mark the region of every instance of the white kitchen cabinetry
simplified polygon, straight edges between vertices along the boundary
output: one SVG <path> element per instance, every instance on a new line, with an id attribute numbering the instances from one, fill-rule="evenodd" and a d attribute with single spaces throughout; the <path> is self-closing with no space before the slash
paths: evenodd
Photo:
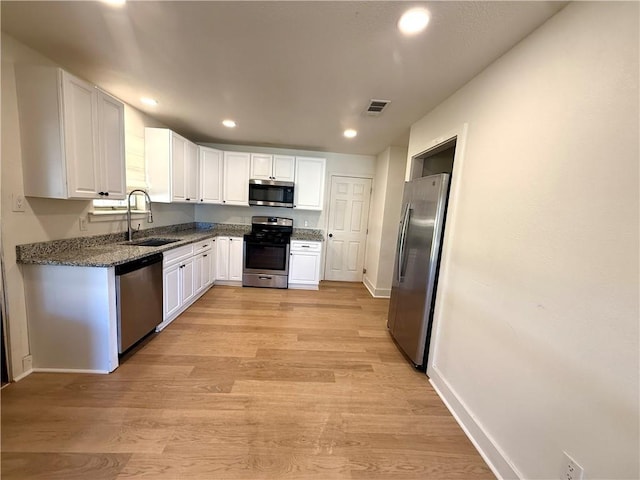
<path id="1" fill-rule="evenodd" d="M 199 200 L 198 193 L 199 195 L 199 168 L 198 147 L 194 142 L 187 141 L 185 147 L 185 159 L 186 177 L 185 181 L 186 197 L 185 201 L 196 202 Z"/>
<path id="2" fill-rule="evenodd" d="M 243 268 L 243 238 L 239 237 L 230 237 L 229 252 L 229 281 L 242 282 Z"/>
<path id="3" fill-rule="evenodd" d="M 296 157 L 295 168 L 295 177 L 294 204 L 296 209 L 313 210 L 322 210 L 324 205 L 325 166 L 326 162 L 325 158 Z"/>
<path id="4" fill-rule="evenodd" d="M 251 154 L 251 164 L 250 179 L 256 179 L 294 182 L 295 161 L 295 157 L 291 156 L 281 155 Z"/>
<path id="5" fill-rule="evenodd" d="M 124 141 L 124 104 L 92 85 L 58 68 L 38 66 L 16 65 L 16 74 L 23 163 L 24 192 L 26 196 L 67 199 L 87 199 L 98 198 L 123 199 L 126 195 Z"/>
<path id="6" fill-rule="evenodd" d="M 194 275 L 195 289 L 195 294 L 198 295 L 211 286 L 214 280 L 213 273 L 214 262 L 212 260 L 215 256 L 216 251 L 212 249 L 215 244 L 214 238 L 209 241 L 201 242 L 194 249 L 194 265 L 195 271 Z"/>
<path id="7" fill-rule="evenodd" d="M 322 242 L 314 241 L 308 241 L 292 240 L 290 247 L 290 257 L 289 276 L 288 280 L 289 284 L 289 288 L 308 289 L 318 289 L 320 278 L 321 252 L 322 248 Z"/>
<path id="8" fill-rule="evenodd" d="M 25 291 L 28 307 L 29 341 L 34 371 L 108 373 L 118 367 L 118 351 L 116 285 L 115 268 L 83 267 L 60 265 L 22 265 Z"/>
<path id="9" fill-rule="evenodd" d="M 248 190 L 250 167 L 250 154 L 239 152 L 224 152 L 223 158 L 224 160 L 223 173 L 224 177 L 223 198 L 223 204 L 230 205 L 248 206 Z"/>
<path id="10" fill-rule="evenodd" d="M 200 203 L 215 204 L 221 204 L 223 200 L 222 191 L 223 193 L 223 152 L 212 148 L 200 146 L 198 148 L 199 153 L 200 171 L 200 190 L 199 197 Z"/>
<path id="11" fill-rule="evenodd" d="M 199 200 L 198 195 L 198 150 L 196 145 L 183 137 L 168 129 L 146 127 L 145 132 L 145 159 L 149 194 L 152 201 L 165 203 L 178 202 L 185 202 L 194 203 Z"/>
<path id="12" fill-rule="evenodd" d="M 229 285 L 237 285 L 242 282 L 243 262 L 243 237 L 232 237 L 218 236 L 216 239 L 217 248 L 216 271 L 216 279 L 217 283 Z"/>
<path id="13" fill-rule="evenodd" d="M 156 328 L 156 332 L 163 329 L 188 307 L 212 285 L 211 266 L 212 247 L 214 243 L 211 238 L 196 243 L 169 250 L 163 253 L 163 322 Z"/>

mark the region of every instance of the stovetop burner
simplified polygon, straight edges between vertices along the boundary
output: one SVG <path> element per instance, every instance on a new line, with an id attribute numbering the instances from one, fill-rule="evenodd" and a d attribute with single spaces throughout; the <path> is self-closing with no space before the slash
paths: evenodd
<path id="1" fill-rule="evenodd" d="M 293 219 L 277 217 L 256 217 L 255 215 L 252 219 L 252 228 L 251 233 L 244 235 L 245 240 L 257 243 L 284 244 L 290 243 L 290 238 L 293 228 Z"/>

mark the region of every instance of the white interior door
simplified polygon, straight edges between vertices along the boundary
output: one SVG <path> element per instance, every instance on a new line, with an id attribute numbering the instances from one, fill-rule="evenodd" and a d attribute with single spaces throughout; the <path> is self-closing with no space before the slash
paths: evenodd
<path id="1" fill-rule="evenodd" d="M 327 253 L 325 268 L 325 280 L 362 282 L 368 219 L 372 180 L 367 178 L 332 176 L 329 212 Z"/>

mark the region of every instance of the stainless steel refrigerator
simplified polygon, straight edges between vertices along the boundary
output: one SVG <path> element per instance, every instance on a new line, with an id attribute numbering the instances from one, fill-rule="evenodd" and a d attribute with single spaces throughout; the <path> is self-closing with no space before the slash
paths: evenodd
<path id="1" fill-rule="evenodd" d="M 449 174 L 439 174 L 413 180 L 405 183 L 393 279 L 388 317 L 388 327 L 393 338 L 417 368 L 426 368 L 441 247 L 450 178 Z"/>

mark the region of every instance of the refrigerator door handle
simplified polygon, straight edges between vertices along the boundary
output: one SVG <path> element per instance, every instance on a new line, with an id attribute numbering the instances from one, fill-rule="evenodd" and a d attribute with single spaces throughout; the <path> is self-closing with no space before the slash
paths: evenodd
<path id="1" fill-rule="evenodd" d="M 398 249 L 398 266 L 397 279 L 400 284 L 404 276 L 404 272 L 405 268 L 404 262 L 406 239 L 407 229 L 408 227 L 411 209 L 411 204 L 407 203 L 404 213 L 403 217 L 402 226 L 400 232 L 400 237 Z"/>

